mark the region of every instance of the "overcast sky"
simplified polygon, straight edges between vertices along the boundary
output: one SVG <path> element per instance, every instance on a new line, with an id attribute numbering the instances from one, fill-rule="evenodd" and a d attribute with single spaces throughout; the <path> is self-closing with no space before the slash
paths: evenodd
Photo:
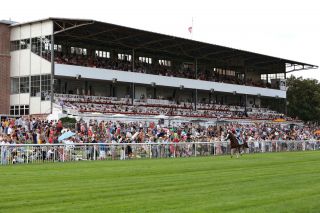
<path id="1" fill-rule="evenodd" d="M 223 1 L 213 0 L 182 1 L 164 0 L 159 1 L 145 0 L 115 0 L 111 1 L 95 0 L 80 1 L 56 0 L 49 1 L 29 0 L 22 1 L 14 0 L 1 1 L 0 14 L 0 19 L 10 19 L 18 22 L 22 22 L 50 17 L 59 17 L 92 19 L 176 36 L 191 38 L 188 29 L 194 18 L 193 39 L 206 42 L 260 53 L 317 65 L 320 66 L 320 2 L 316 0 L 305 0 L 301 1 L 291 0 L 227 0 Z M 307 78 L 315 78 L 320 80 L 320 69 L 315 70 L 297 72 L 293 74 Z"/>

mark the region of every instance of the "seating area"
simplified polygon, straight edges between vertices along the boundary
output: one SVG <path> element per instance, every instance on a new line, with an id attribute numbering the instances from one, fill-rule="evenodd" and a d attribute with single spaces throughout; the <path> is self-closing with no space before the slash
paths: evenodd
<path id="1" fill-rule="evenodd" d="M 283 114 L 264 108 L 256 108 L 248 107 L 246 110 L 244 106 L 239 106 L 197 103 L 197 110 L 195 110 L 194 103 L 181 102 L 177 103 L 173 101 L 153 99 L 134 99 L 133 103 L 131 98 L 104 97 L 100 96 L 88 96 L 68 94 L 54 94 L 55 103 L 61 106 L 65 109 L 70 109 L 75 110 L 80 113 L 91 113 L 114 114 L 139 115 L 152 116 L 159 115 L 204 118 L 211 118 L 240 119 L 271 120 L 279 118 L 284 118 Z M 286 120 L 290 120 L 290 118 L 286 118 Z"/>
<path id="2" fill-rule="evenodd" d="M 149 74 L 182 78 L 195 79 L 215 82 L 226 83 L 258 87 L 271 88 L 271 84 L 263 82 L 262 80 L 255 80 L 248 78 L 245 81 L 244 78 L 239 76 L 237 77 L 233 71 L 233 75 L 222 74 L 217 70 L 208 69 L 207 67 L 203 66 L 198 66 L 198 74 L 196 77 L 196 73 L 193 68 L 176 65 L 171 64 L 171 61 L 165 61 L 170 62 L 169 64 L 161 63 L 161 59 L 158 63 L 149 63 L 143 62 L 139 60 L 135 60 L 134 67 L 131 60 L 124 60 L 111 58 L 107 58 L 95 57 L 84 55 L 68 55 L 60 53 L 56 53 L 55 62 L 59 64 L 64 64 L 82 66 L 95 68 L 99 68 L 116 70 L 133 72 Z"/>

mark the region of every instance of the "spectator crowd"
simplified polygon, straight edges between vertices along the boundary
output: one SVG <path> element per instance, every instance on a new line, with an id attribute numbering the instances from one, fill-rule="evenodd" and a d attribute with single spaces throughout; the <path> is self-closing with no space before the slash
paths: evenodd
<path id="1" fill-rule="evenodd" d="M 236 119 L 243 119 L 243 118 L 255 120 L 273 120 L 279 118 L 284 118 L 287 120 L 292 120 L 292 119 L 274 111 L 265 108 L 237 106 L 205 103 L 197 103 L 196 110 L 193 103 L 187 102 L 180 102 L 178 103 L 174 101 L 150 99 L 142 98 L 144 99 L 135 99 L 132 104 L 132 98 L 103 97 L 101 96 L 88 96 L 68 94 L 55 94 L 55 100 L 58 105 L 63 106 L 64 109 L 72 109 L 82 114 L 86 113 L 119 114 L 153 116 L 157 115 L 176 116 L 200 118 Z"/>

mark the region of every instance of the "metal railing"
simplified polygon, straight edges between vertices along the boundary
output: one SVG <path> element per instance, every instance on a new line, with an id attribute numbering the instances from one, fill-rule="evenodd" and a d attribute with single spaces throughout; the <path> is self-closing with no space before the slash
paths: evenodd
<path id="1" fill-rule="evenodd" d="M 0 165 L 17 164 L 41 163 L 48 162 L 62 162 L 88 160 L 120 160 L 135 159 L 158 158 L 168 158 L 189 157 L 204 156 L 223 155 L 230 154 L 230 143 L 225 141 L 221 142 L 201 142 L 167 143 L 98 143 L 92 144 L 88 143 L 76 144 L 4 144 L 0 145 Z M 299 151 L 316 150 L 320 149 L 320 141 L 256 141 L 248 143 L 249 148 L 241 151 L 247 153 L 295 151 Z"/>

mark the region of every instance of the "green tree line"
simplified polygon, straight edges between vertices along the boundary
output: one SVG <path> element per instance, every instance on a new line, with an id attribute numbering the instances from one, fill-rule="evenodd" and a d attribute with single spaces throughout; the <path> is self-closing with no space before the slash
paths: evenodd
<path id="1" fill-rule="evenodd" d="M 320 122 L 320 85 L 318 81 L 314 79 L 304 79 L 301 77 L 297 78 L 293 76 L 287 79 L 287 109 L 288 115 L 292 117 L 296 117 L 306 122 Z"/>

